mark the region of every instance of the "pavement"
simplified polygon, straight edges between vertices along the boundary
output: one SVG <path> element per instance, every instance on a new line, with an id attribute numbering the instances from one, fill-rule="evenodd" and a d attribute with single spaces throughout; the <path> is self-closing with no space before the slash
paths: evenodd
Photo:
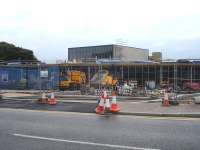
<path id="1" fill-rule="evenodd" d="M 95 114 L 62 112 L 43 111 L 33 110 L 16 109 L 0 108 L 0 149 L 7 150 L 13 149 L 18 150 L 25 150 L 29 149 L 34 150 L 42 149 L 55 150 L 97 150 L 128 150 L 126 149 L 139 150 L 190 150 L 199 149 L 200 133 L 199 118 L 192 119 L 188 118 L 184 119 L 179 119 L 159 118 L 128 116 L 112 115 L 100 116 Z"/>
<path id="2" fill-rule="evenodd" d="M 39 97 L 41 97 L 41 93 L 38 91 L 29 91 L 31 92 L 25 91 L 4 91 L 6 90 L 2 91 L 2 96 L 10 98 L 14 98 L 29 99 L 35 99 Z M 57 98 L 64 99 L 73 99 L 90 100 L 95 100 L 99 97 L 98 96 L 90 95 L 76 95 L 71 93 L 73 92 L 68 92 L 66 95 L 66 92 L 54 92 Z M 122 96 L 118 96 L 118 100 L 127 101 L 138 100 L 136 101 L 141 100 L 141 101 L 144 100 L 153 100 L 149 97 L 146 97 L 142 96 L 138 97 Z M 50 93 L 47 93 L 48 96 L 50 96 Z"/>
<path id="3" fill-rule="evenodd" d="M 118 103 L 120 107 L 120 112 L 117 114 L 126 115 L 148 116 L 156 116 L 177 117 L 200 117 L 200 105 L 192 103 L 188 104 L 181 104 L 177 106 L 164 107 L 162 106 L 160 101 L 144 100 L 134 100 L 130 101 L 119 101 Z M 70 99 L 72 98 L 66 99 L 57 99 L 58 102 L 57 105 L 39 104 L 35 103 L 37 99 L 33 99 L 21 98 L 20 97 L 16 98 L 9 97 L 5 98 L 4 96 L 4 100 L 0 100 L 0 108 L 11 108 L 39 110 L 58 111 L 73 112 L 90 113 L 94 113 L 94 109 L 95 109 L 97 105 L 97 101 L 96 99 L 92 100 L 80 99 Z"/>
<path id="4" fill-rule="evenodd" d="M 127 115 L 147 116 L 158 116 L 175 117 L 196 117 L 200 118 L 200 104 L 196 104 L 192 103 L 188 104 L 180 104 L 177 106 L 163 107 L 161 104 L 161 102 L 157 102 L 153 103 L 134 103 L 128 104 L 124 103 L 120 103 L 121 110 L 120 114 Z"/>

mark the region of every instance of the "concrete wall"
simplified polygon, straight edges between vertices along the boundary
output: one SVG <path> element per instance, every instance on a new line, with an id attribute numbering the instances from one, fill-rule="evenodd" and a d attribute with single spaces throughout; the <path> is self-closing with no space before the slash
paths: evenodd
<path id="1" fill-rule="evenodd" d="M 113 48 L 113 57 L 124 61 L 147 61 L 148 59 L 149 54 L 149 50 L 145 49 L 131 47 L 116 45 L 114 45 Z"/>

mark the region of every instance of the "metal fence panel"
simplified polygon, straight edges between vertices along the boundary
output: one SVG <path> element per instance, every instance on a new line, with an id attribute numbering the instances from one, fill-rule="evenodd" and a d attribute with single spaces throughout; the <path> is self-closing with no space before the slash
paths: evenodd
<path id="1" fill-rule="evenodd" d="M 8 68 L 2 67 L 4 68 L 0 68 L 0 88 L 3 89 L 20 89 L 23 83 L 24 76 L 23 71 L 23 69 L 19 68 L 10 67 Z"/>
<path id="2" fill-rule="evenodd" d="M 3 66 L 5 67 L 0 67 L 0 89 L 9 89 L 13 90 L 22 89 L 32 89 L 37 90 L 42 89 L 40 90 L 54 89 L 58 89 L 59 79 L 59 67 L 55 66 L 51 67 L 40 68 L 38 67 L 32 68 L 34 67 L 23 67 L 25 68 L 19 67 L 7 67 Z M 44 71 L 45 69 L 48 73 L 48 76 L 46 77 L 41 77 L 41 71 Z"/>

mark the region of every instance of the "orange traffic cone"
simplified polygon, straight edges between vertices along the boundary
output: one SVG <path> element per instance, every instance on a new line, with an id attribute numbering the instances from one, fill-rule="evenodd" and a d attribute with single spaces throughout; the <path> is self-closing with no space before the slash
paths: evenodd
<path id="1" fill-rule="evenodd" d="M 42 96 L 42 97 L 38 99 L 38 101 L 37 102 L 42 104 L 46 104 L 48 102 L 48 98 L 47 98 L 45 93 L 43 91 Z"/>
<path id="2" fill-rule="evenodd" d="M 102 98 L 104 99 L 105 107 L 106 108 L 110 109 L 108 108 L 110 108 L 110 104 L 109 97 L 106 91 L 104 89 Z"/>
<path id="3" fill-rule="evenodd" d="M 105 100 L 104 98 L 105 104 L 105 110 L 108 111 L 110 110 L 110 101 L 108 95 Z"/>
<path id="4" fill-rule="evenodd" d="M 51 92 L 51 97 L 48 101 L 49 104 L 51 105 L 55 105 L 57 103 L 54 95 L 54 92 Z"/>
<path id="5" fill-rule="evenodd" d="M 164 93 L 163 106 L 165 107 L 169 107 L 170 106 L 169 101 L 168 94 L 166 93 Z"/>
<path id="6" fill-rule="evenodd" d="M 96 113 L 99 114 L 104 114 L 105 110 L 104 105 L 104 100 L 103 95 L 100 99 L 100 101 L 98 105 L 95 110 Z"/>
<path id="7" fill-rule="evenodd" d="M 103 93 L 102 97 L 104 100 L 107 99 L 108 96 L 106 90 L 104 90 Z"/>
<path id="8" fill-rule="evenodd" d="M 112 92 L 112 100 L 111 104 L 110 111 L 111 112 L 115 113 L 120 111 L 119 105 L 117 103 L 116 96 L 115 92 Z"/>

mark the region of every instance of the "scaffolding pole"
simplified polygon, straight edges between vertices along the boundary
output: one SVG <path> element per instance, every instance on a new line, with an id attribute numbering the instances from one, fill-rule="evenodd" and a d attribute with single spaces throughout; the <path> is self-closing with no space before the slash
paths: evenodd
<path id="1" fill-rule="evenodd" d="M 88 66 L 88 84 L 90 88 L 90 78 L 91 78 L 90 74 L 91 70 L 90 71 L 90 66 Z"/>
<path id="2" fill-rule="evenodd" d="M 129 64 L 127 68 L 128 72 L 128 82 L 129 80 Z"/>
<path id="3" fill-rule="evenodd" d="M 177 66 L 178 65 L 174 64 L 174 91 L 176 91 L 177 87 Z"/>
<path id="4" fill-rule="evenodd" d="M 143 69 L 143 63 L 142 65 L 142 89 L 144 87 L 143 76 L 143 75 L 144 69 L 143 71 L 144 67 Z"/>
<path id="5" fill-rule="evenodd" d="M 135 75 L 134 79 L 135 77 L 135 82 L 137 80 L 136 77 L 136 67 L 135 65 L 134 77 Z"/>
<path id="6" fill-rule="evenodd" d="M 124 75 L 123 72 L 124 74 L 123 69 L 123 64 L 122 66 L 121 73 L 122 83 L 124 80 Z"/>
<path id="7" fill-rule="evenodd" d="M 156 66 L 154 66 L 154 76 L 155 74 L 154 78 L 155 76 L 155 82 L 157 86 L 157 75 Z"/>
<path id="8" fill-rule="evenodd" d="M 190 82 L 192 85 L 193 75 L 193 69 L 191 65 L 190 70 Z"/>
<path id="9" fill-rule="evenodd" d="M 160 86 L 162 84 L 163 78 L 163 66 L 160 65 L 160 73 L 159 71 L 160 75 Z"/>

